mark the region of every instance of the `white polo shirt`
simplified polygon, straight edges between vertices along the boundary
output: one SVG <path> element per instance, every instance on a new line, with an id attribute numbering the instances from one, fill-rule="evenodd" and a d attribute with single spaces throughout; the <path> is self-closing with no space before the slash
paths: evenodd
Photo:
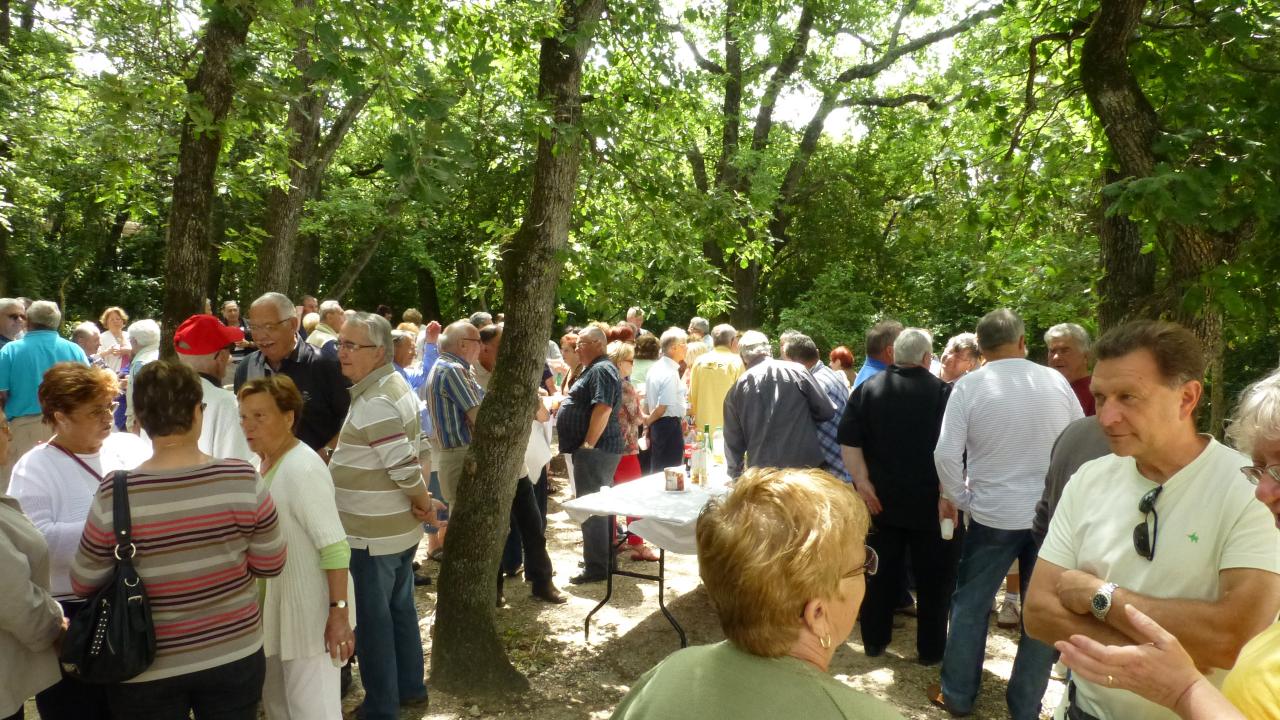
<path id="1" fill-rule="evenodd" d="M 1137 508 L 1141 498 L 1157 484 L 1139 474 L 1134 458 L 1108 455 L 1083 465 L 1067 484 L 1038 557 L 1064 568 L 1084 570 L 1116 585 L 1153 597 L 1213 601 L 1219 599 L 1219 571 L 1232 568 L 1250 568 L 1280 573 L 1280 538 L 1269 510 L 1253 496 L 1254 488 L 1238 469 L 1251 463 L 1247 457 L 1211 439 L 1198 457 L 1166 481 L 1153 509 L 1159 516 L 1154 559 L 1150 561 L 1136 552 L 1132 539 L 1134 528 L 1145 518 Z M 1176 720 L 1177 715 L 1130 692 L 1097 686 L 1076 676 L 1077 700 L 1084 710 L 1104 720 Z M 1226 672 L 1216 669 L 1207 677 L 1219 687 Z"/>

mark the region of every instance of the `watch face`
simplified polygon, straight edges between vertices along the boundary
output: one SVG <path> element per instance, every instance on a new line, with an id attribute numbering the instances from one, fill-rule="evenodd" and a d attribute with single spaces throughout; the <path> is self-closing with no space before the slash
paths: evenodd
<path id="1" fill-rule="evenodd" d="M 1111 600 L 1107 596 L 1100 594 L 1095 594 L 1091 601 L 1093 610 L 1097 613 L 1101 613 L 1108 609 Z"/>

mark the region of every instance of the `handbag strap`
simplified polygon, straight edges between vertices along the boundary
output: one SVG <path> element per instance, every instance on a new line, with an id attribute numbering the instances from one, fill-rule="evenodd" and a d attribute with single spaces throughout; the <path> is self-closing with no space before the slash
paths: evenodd
<path id="1" fill-rule="evenodd" d="M 49 441 L 49 445 L 61 451 L 74 461 L 97 481 L 101 484 L 103 477 L 80 457 L 62 445 L 53 441 Z"/>
<path id="2" fill-rule="evenodd" d="M 136 547 L 132 540 L 131 513 L 129 504 L 127 483 L 128 475 L 127 471 L 118 470 L 111 473 L 110 477 L 113 485 L 113 524 L 116 541 L 115 554 L 117 561 L 131 561 L 136 554 Z M 124 547 L 129 549 L 128 556 L 123 556 L 121 551 Z"/>

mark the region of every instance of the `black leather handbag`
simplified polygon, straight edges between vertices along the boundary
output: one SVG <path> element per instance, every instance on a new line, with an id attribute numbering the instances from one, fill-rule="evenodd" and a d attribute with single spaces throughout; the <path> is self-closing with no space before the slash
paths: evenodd
<path id="1" fill-rule="evenodd" d="M 130 680 L 145 671 L 155 659 L 156 641 L 150 606 L 145 587 L 132 562 L 137 550 L 132 540 L 131 516 L 127 492 L 127 471 L 116 471 L 109 476 L 113 484 L 113 521 L 116 543 L 114 548 L 115 566 L 113 577 L 89 599 L 87 604 L 71 621 L 62 645 L 60 660 L 63 672 L 87 683 L 108 684 Z"/>

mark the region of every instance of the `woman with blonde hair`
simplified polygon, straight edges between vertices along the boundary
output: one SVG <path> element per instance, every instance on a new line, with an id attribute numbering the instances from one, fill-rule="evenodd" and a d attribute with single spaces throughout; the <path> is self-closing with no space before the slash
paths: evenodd
<path id="1" fill-rule="evenodd" d="M 102 329 L 99 348 L 97 354 L 112 372 L 119 373 L 132 352 L 129 333 L 125 329 L 129 319 L 128 315 L 121 307 L 112 306 L 105 309 L 100 316 L 99 322 Z"/>
<path id="2" fill-rule="evenodd" d="M 669 656 L 637 681 L 612 716 L 616 720 L 679 720 L 709 717 L 730 717 L 740 720 L 793 717 L 814 720 L 898 720 L 902 717 L 888 705 L 853 689 L 828 675 L 831 658 L 851 633 L 866 589 L 865 577 L 875 573 L 879 560 L 865 543 L 870 517 L 864 502 L 848 486 L 821 470 L 754 468 L 744 473 L 727 496 L 709 503 L 697 521 L 696 534 L 700 573 L 727 639 L 714 645 L 685 648 Z"/>

